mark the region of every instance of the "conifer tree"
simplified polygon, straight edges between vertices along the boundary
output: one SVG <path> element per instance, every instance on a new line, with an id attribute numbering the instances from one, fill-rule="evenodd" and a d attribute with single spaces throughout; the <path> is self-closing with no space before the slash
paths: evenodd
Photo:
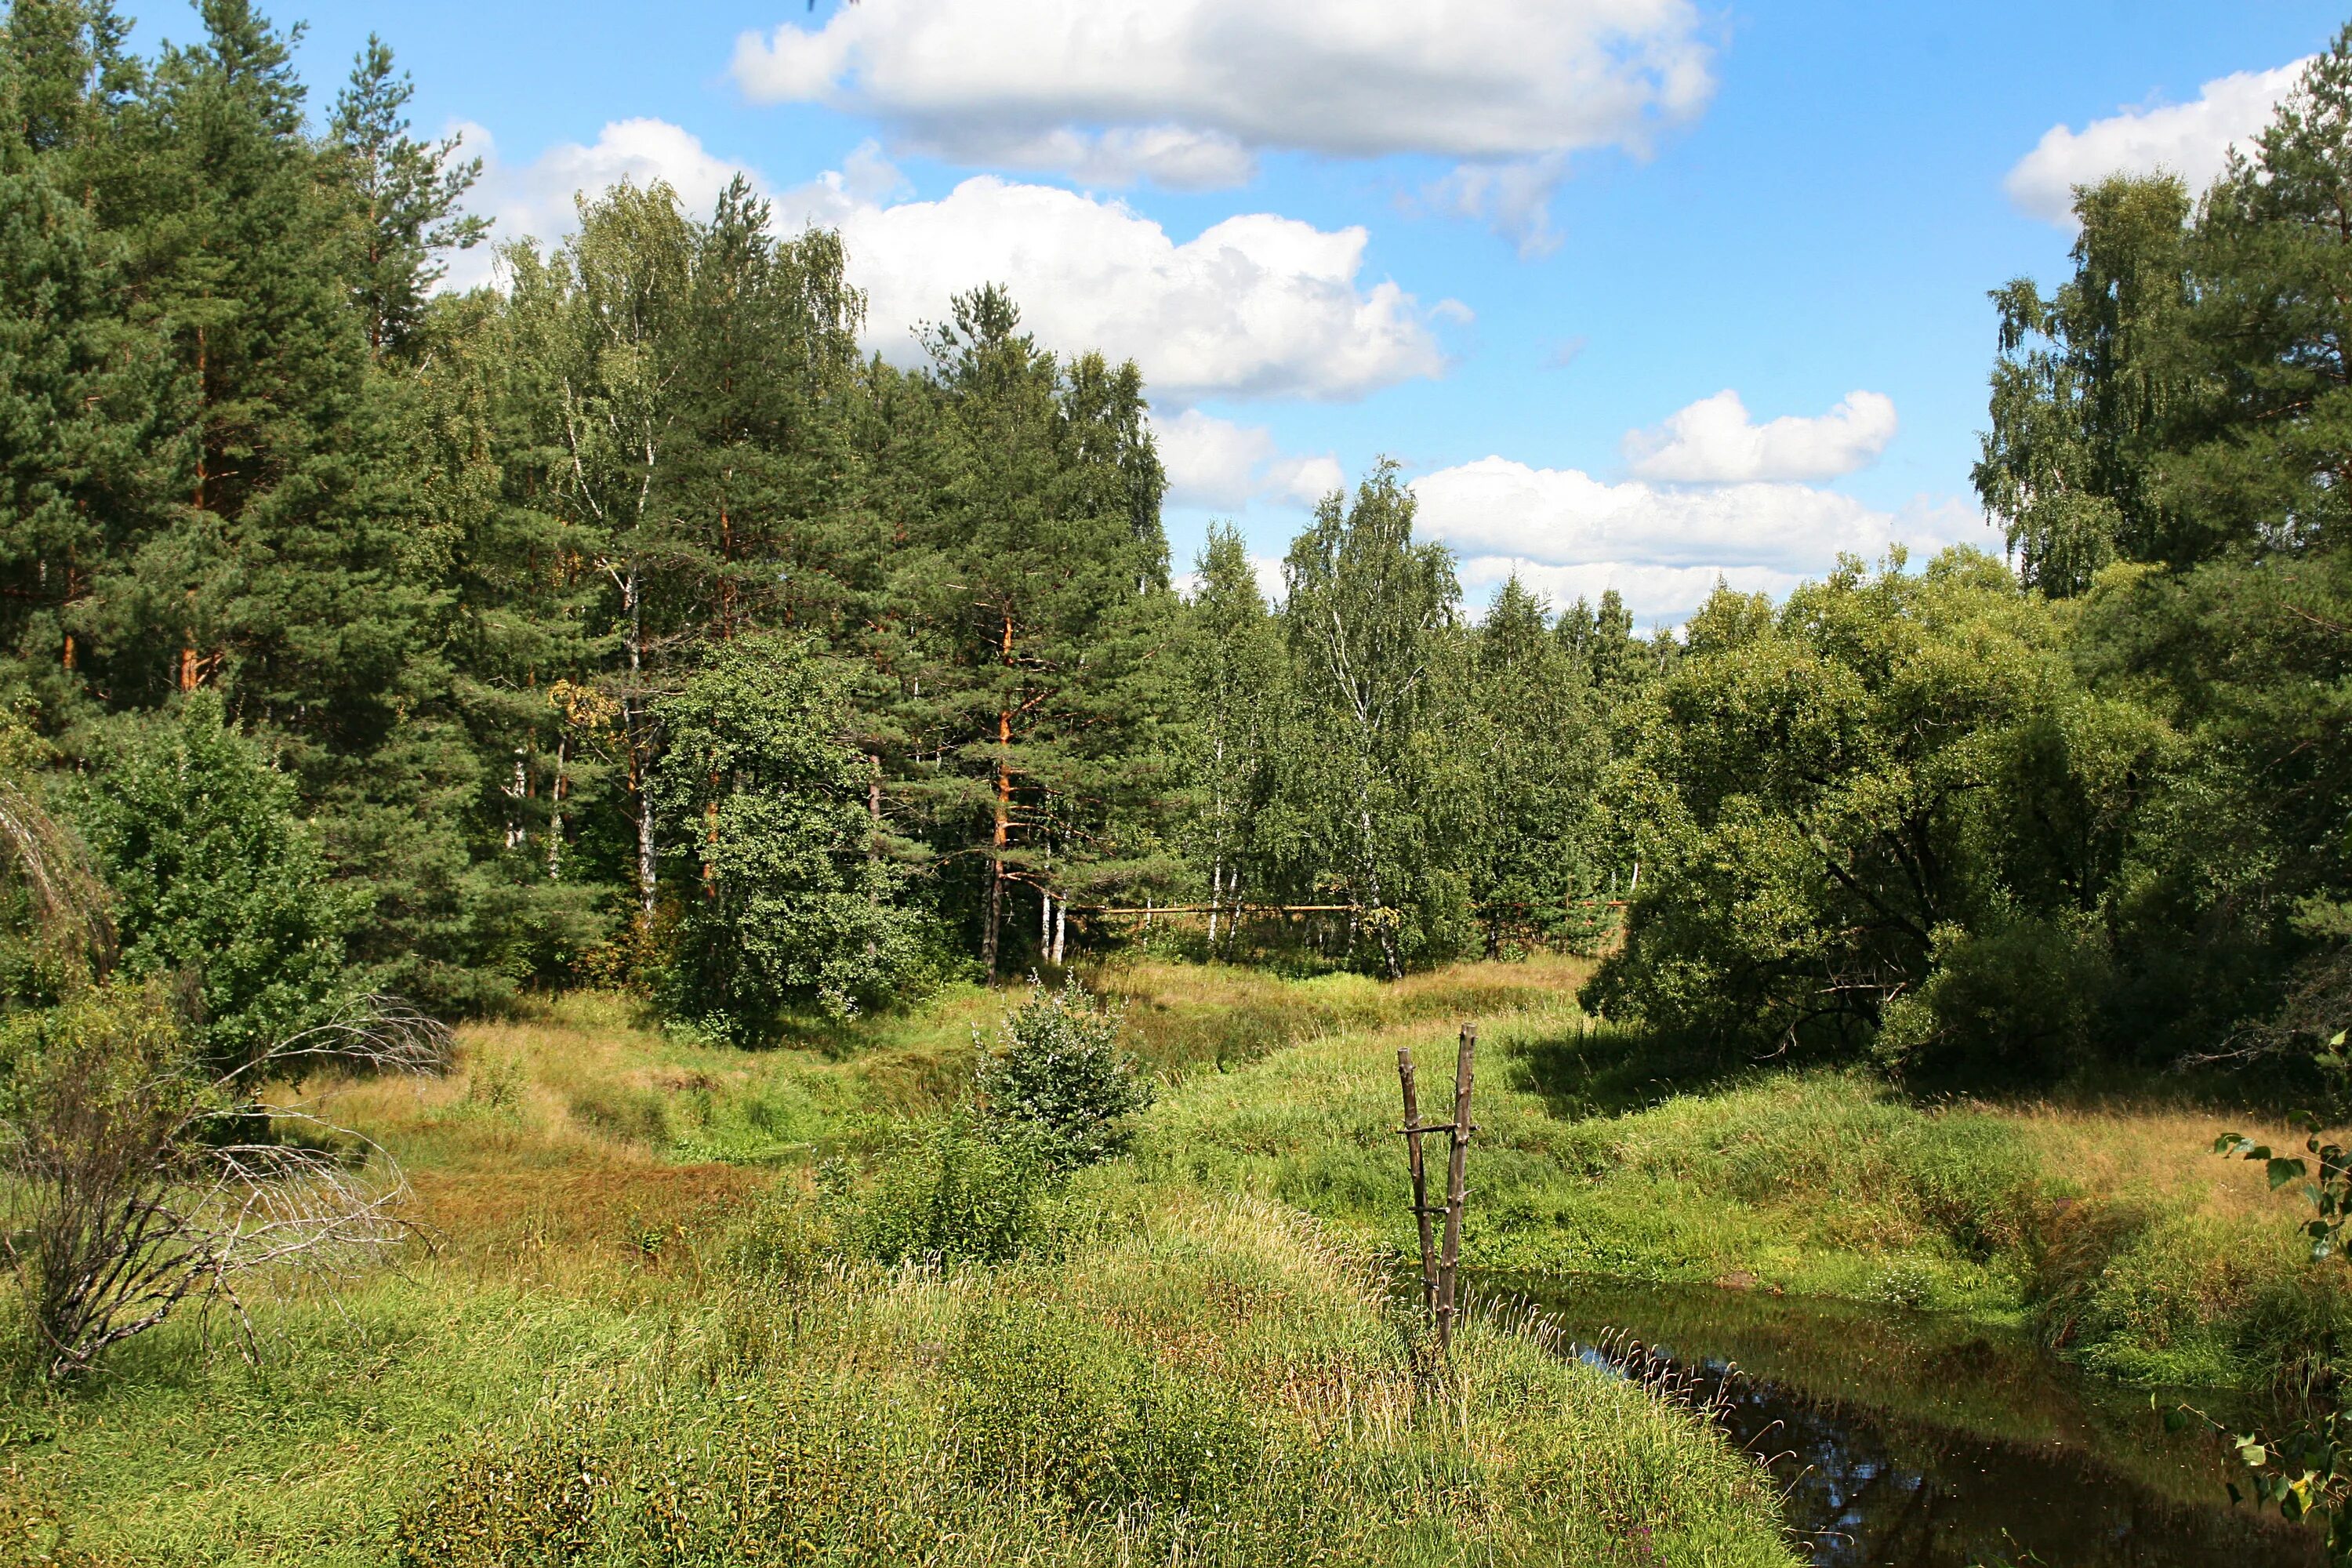
<path id="1" fill-rule="evenodd" d="M 907 616 L 885 655 L 903 681 L 898 723 L 917 760 L 912 783 L 961 872 L 983 969 L 997 968 L 1011 891 L 1025 883 L 1043 900 L 1167 874 L 1137 840 L 1132 805 L 1162 787 L 1154 769 L 1135 764 L 1156 754 L 1153 649 L 1174 613 L 1158 510 L 1163 482 L 1144 420 L 1139 374 L 1086 357 L 1066 368 L 1018 329 L 1018 310 L 992 287 L 962 297 L 930 341 L 940 493 L 891 585 Z"/>
<path id="2" fill-rule="evenodd" d="M 479 245 L 491 226 L 488 219 L 461 212 L 462 200 L 481 173 L 479 158 L 457 162 L 458 137 L 426 144 L 411 138 L 404 110 L 415 89 L 406 73 L 394 74 L 391 50 L 373 33 L 355 61 L 351 79 L 336 101 L 328 129 L 327 152 L 348 189 L 352 207 L 345 222 L 352 254 L 345 264 L 372 353 L 398 354 L 407 349 L 418 328 L 429 293 L 446 273 L 446 253 Z"/>

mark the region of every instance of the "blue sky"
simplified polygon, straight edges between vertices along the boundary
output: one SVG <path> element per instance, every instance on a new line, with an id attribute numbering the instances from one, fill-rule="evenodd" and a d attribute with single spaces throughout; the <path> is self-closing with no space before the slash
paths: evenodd
<path id="1" fill-rule="evenodd" d="M 1181 568 L 1211 515 L 1237 517 L 1258 552 L 1278 556 L 1314 488 L 1389 453 L 1419 480 L 1428 526 L 1459 549 L 1475 596 L 1514 562 L 1559 597 L 1618 584 L 1647 619 L 1678 619 L 1714 572 L 1779 593 L 1847 546 L 1995 537 L 1975 519 L 1968 485 L 1992 340 L 1986 290 L 2015 273 L 2058 276 L 2069 240 L 2048 193 L 2116 165 L 2206 168 L 2286 81 L 2278 69 L 2326 46 L 2344 13 L 2306 0 L 1690 4 L 1665 0 L 864 0 L 852 12 L 786 0 L 647 7 L 608 1 L 363 5 L 312 0 L 300 59 L 322 102 L 372 29 L 416 77 L 419 127 L 461 125 L 495 163 L 481 205 L 551 238 L 573 183 L 661 174 L 698 200 L 730 165 L 752 170 L 788 219 L 840 223 L 876 304 L 875 342 L 902 357 L 908 318 L 943 312 L 946 290 L 1005 274 L 1054 347 L 1129 350 L 1167 394 L 1160 421 L 1180 490 L 1168 514 Z M 153 12 L 144 35 L 188 32 L 186 13 Z"/>

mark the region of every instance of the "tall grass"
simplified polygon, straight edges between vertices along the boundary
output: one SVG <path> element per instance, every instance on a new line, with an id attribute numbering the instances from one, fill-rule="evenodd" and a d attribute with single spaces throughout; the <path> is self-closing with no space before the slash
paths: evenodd
<path id="1" fill-rule="evenodd" d="M 1389 1303 L 1379 1262 L 1281 1203 L 1147 1179 L 1129 1162 L 1078 1174 L 1039 1205 L 988 1203 L 986 1169 L 954 1188 L 917 1177 L 943 1144 L 908 1130 L 959 1092 L 975 1022 L 991 1023 L 1006 999 L 952 996 L 935 1014 L 878 1023 L 814 1047 L 756 1054 L 644 1029 L 622 1003 L 576 998 L 542 1016 L 468 1031 L 453 1076 L 431 1086 L 351 1085 L 344 1106 L 407 1161 L 436 1247 L 348 1296 L 265 1303 L 260 1364 L 249 1367 L 186 1321 L 140 1345 L 102 1386 L 68 1396 L 19 1388 L 0 1402 L 0 1535 L 23 1559 L 116 1563 L 577 1563 L 807 1562 L 1787 1563 L 1762 1476 L 1694 1415 L 1483 1321 L 1466 1329 L 1443 1386 Z M 1264 982 L 1253 1004 L 1283 1037 L 1541 1001 L 1556 988 L 1517 972 L 1383 992 L 1340 981 Z M 1216 999 L 1187 1011 L 1178 971 L 1140 965 L 1118 980 L 1148 1053 L 1169 1078 L 1220 1082 L 1207 1014 L 1250 983 L 1219 977 Z M 961 1251 L 885 1223 L 923 1205 L 1003 1237 Z"/>

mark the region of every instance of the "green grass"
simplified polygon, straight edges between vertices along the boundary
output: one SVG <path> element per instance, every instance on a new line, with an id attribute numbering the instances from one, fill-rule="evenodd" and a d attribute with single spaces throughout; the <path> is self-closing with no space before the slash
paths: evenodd
<path id="1" fill-rule="evenodd" d="M 957 992 L 924 1011 L 768 1054 L 650 1031 L 614 998 L 570 998 L 538 1018 L 466 1031 L 458 1070 L 441 1082 L 352 1085 L 341 1107 L 407 1162 L 436 1249 L 336 1295 L 262 1301 L 258 1363 L 247 1366 L 211 1321 L 182 1321 L 129 1347 L 100 1384 L 61 1394 L 23 1386 L 0 1402 L 0 1562 L 255 1563 L 1789 1563 L 1761 1471 L 1724 1447 L 1701 1418 L 1481 1321 L 1465 1328 L 1452 1381 L 1434 1384 L 1370 1255 L 1285 1204 L 1154 1179 L 1130 1163 L 1087 1173 L 1045 1207 L 1009 1261 L 946 1270 L 863 1263 L 842 1216 L 891 1196 L 890 1180 L 817 1174 L 898 1156 L 908 1121 L 951 1100 L 970 1073 L 972 1027 L 992 1023 L 1006 998 Z M 1381 1028 L 1477 1007 L 1547 1005 L 1571 974 L 1534 965 L 1378 987 L 1339 976 L 1293 984 L 1213 972 L 1190 1006 L 1184 971 L 1146 964 L 1112 978 L 1142 1046 L 1171 1080 L 1205 1084 L 1324 1027 Z M 1219 1044 L 1213 1012 L 1254 989 L 1246 1039 Z"/>
<path id="2" fill-rule="evenodd" d="M 135 1342 L 91 1388 L 0 1394 L 0 1562 L 327 1563 L 896 1562 L 1787 1563 L 1762 1476 L 1689 1413 L 1483 1321 L 1465 1331 L 1454 1384 L 1433 1386 L 1383 1286 L 1411 1246 L 1393 1065 L 1401 1044 L 1443 1079 L 1457 1019 L 1479 1017 L 1483 1042 L 1465 1258 L 1491 1271 L 1590 1273 L 1843 1298 L 2037 1330 L 2105 1373 L 2189 1383 L 2259 1382 L 2333 1334 L 2337 1294 L 2294 1253 L 2291 1201 L 2202 1151 L 2227 1119 L 2192 1104 L 1912 1103 L 1864 1076 L 1778 1072 L 1703 1079 L 1576 1013 L 1574 961 L 1463 966 L 1395 984 L 1141 962 L 1093 974 L 1163 1086 L 1132 1157 L 1040 1204 L 987 1206 L 989 1264 L 881 1267 L 879 1209 L 913 1201 L 917 1132 L 965 1091 L 974 1044 L 1015 998 L 970 987 L 763 1053 L 651 1027 L 625 998 L 574 995 L 529 1018 L 468 1029 L 446 1079 L 348 1085 L 340 1111 L 399 1152 L 431 1247 L 336 1295 L 260 1300 L 258 1362 L 240 1360 L 218 1314 Z"/>
<path id="3" fill-rule="evenodd" d="M 2263 1193 L 2258 1173 L 2204 1153 L 2224 1119 L 2189 1108 L 1913 1103 L 1869 1076 L 1823 1071 L 1749 1073 L 1677 1093 L 1629 1037 L 1597 1027 L 1563 1003 L 1496 1019 L 1485 1031 L 1465 1256 L 1499 1271 L 1607 1275 L 1664 1283 L 1714 1283 L 1958 1313 L 1989 1323 L 2032 1328 L 2098 1373 L 2140 1381 L 2224 1387 L 2294 1376 L 2324 1352 L 2346 1306 L 2335 1273 L 2307 1267 L 2294 1238 L 2293 1196 Z M 1187 1081 L 1155 1117 L 1138 1158 L 1163 1180 L 1244 1191 L 1295 1205 L 1398 1257 L 1413 1250 L 1392 1060 L 1400 1044 L 1414 1047 L 1426 1080 L 1452 1065 L 1451 1031 L 1409 1026 L 1323 1037 L 1234 1072 Z"/>

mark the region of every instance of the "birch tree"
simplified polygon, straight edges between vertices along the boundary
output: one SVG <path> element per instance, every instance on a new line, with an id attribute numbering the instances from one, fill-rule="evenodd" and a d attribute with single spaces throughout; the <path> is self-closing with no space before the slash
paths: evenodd
<path id="1" fill-rule="evenodd" d="M 1453 629 L 1460 593 L 1451 555 L 1443 546 L 1412 542 L 1413 499 L 1387 458 L 1359 487 L 1351 506 L 1336 491 L 1319 503 L 1313 524 L 1295 541 L 1285 563 L 1285 626 L 1314 749 L 1297 762 L 1317 773 L 1317 791 L 1339 830 L 1331 846 L 1341 888 L 1356 909 L 1355 927 L 1376 943 L 1383 973 L 1400 977 L 1410 940 L 1400 901 L 1423 857 L 1417 819 L 1423 763 L 1415 745 L 1441 638 Z"/>
<path id="2" fill-rule="evenodd" d="M 1265 787 L 1284 684 L 1283 648 L 1239 531 L 1229 524 L 1213 524 L 1196 566 L 1198 586 L 1191 606 L 1186 717 L 1192 738 L 1195 856 L 1207 866 L 1210 904 L 1209 944 L 1215 952 L 1222 931 L 1230 942 L 1241 917 L 1252 820 Z"/>
<path id="3" fill-rule="evenodd" d="M 655 746 L 648 596 L 654 576 L 686 552 L 665 510 L 690 414 L 691 298 L 698 235 L 669 186 L 658 183 L 644 190 L 624 184 L 580 205 L 580 233 L 545 261 L 524 247 L 508 252 L 516 274 L 516 310 L 538 317 L 540 348 L 550 363 L 555 427 L 553 489 L 582 531 L 589 563 L 611 584 L 617 664 L 604 674 L 617 701 L 635 835 L 634 885 L 642 921 L 650 927 L 658 889 L 656 806 L 649 778 Z"/>

